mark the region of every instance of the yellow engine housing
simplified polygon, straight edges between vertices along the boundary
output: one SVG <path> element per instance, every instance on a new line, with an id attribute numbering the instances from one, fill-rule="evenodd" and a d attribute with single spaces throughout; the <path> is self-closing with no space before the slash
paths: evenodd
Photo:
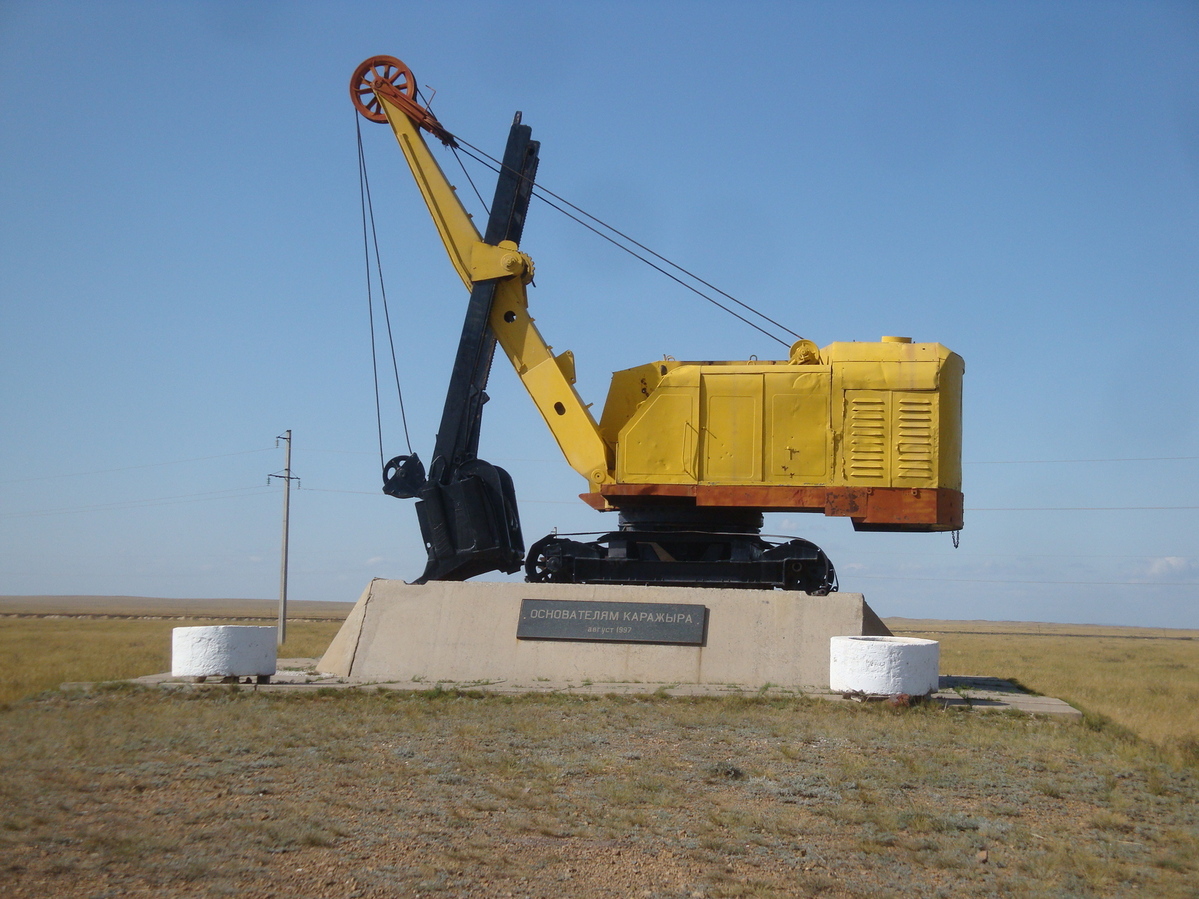
<path id="1" fill-rule="evenodd" d="M 796 344 L 788 361 L 684 362 L 669 359 L 614 373 L 599 428 L 604 440 L 615 449 L 615 482 L 583 496 L 595 508 L 612 508 L 637 502 L 694 501 L 696 505 L 753 507 L 768 511 L 816 511 L 851 517 L 860 530 L 950 530 L 962 527 L 960 454 L 963 359 L 938 343 L 913 343 L 905 338 L 884 338 L 879 343 L 836 342 L 818 351 L 807 340 Z"/>

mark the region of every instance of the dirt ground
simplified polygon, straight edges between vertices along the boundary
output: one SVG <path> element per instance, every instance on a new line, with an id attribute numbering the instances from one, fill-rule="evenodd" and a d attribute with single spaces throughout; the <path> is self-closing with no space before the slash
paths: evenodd
<path id="1" fill-rule="evenodd" d="M 666 897 L 791 896 L 1198 896 L 1199 778 L 1193 768 L 1170 766 L 1148 746 L 1116 728 L 1007 715 L 794 700 L 638 698 L 346 692 L 285 697 L 215 688 L 187 695 L 124 687 L 89 693 L 47 694 L 0 711 L 0 869 L 6 897 L 89 896 L 389 897 L 393 896 Z"/>

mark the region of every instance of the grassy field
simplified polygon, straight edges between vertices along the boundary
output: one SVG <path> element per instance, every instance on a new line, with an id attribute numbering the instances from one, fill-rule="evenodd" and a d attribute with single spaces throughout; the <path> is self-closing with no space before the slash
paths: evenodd
<path id="1" fill-rule="evenodd" d="M 896 619 L 887 623 L 897 635 L 926 637 L 941 642 L 941 674 L 978 674 L 1010 679 L 1035 692 L 1062 698 L 1094 718 L 1106 718 L 1165 749 L 1180 760 L 1199 765 L 1199 631 L 1002 622 L 937 622 Z"/>
<path id="2" fill-rule="evenodd" d="M 1082 724 L 1013 715 L 795 700 L 481 695 L 438 690 L 406 694 L 342 691 L 286 696 L 215 687 L 184 695 L 117 684 L 92 692 L 47 689 L 65 681 L 104 681 L 168 670 L 171 627 L 234 619 L 204 616 L 218 610 L 249 624 L 244 607 L 187 606 L 186 617 L 151 617 L 179 610 L 146 602 L 90 604 L 84 617 L 29 617 L 0 602 L 0 791 L 0 864 L 7 896 L 333 896 L 756 897 L 991 896 L 1199 896 L 1199 788 L 1195 704 L 1199 672 L 1199 633 L 973 622 L 891 621 L 896 632 L 941 640 L 943 673 L 995 675 L 1071 700 L 1088 712 Z M 342 605 L 290 624 L 285 656 L 319 656 L 350 607 Z"/>
<path id="3" fill-rule="evenodd" d="M 277 620 L 277 603 L 264 600 L 170 600 L 124 597 L 18 597 L 0 596 L 0 696 L 0 704 L 16 700 L 68 682 L 89 682 L 125 679 L 171 670 L 171 630 L 176 627 L 229 624 L 273 625 Z M 351 608 L 350 603 L 290 603 L 286 643 L 279 650 L 280 657 L 320 657 Z"/>
<path id="4" fill-rule="evenodd" d="M 1182 762 L 1199 763 L 1199 631 L 1007 622 L 888 620 L 897 635 L 926 637 L 941 642 L 941 673 L 995 676 L 1016 681 L 1032 691 L 1065 699 L 1095 720 L 1108 720 L 1159 746 Z M 68 682 L 91 682 L 129 678 L 170 670 L 170 632 L 173 627 L 228 623 L 273 624 L 276 604 L 266 600 L 164 600 L 124 597 L 0 597 L 0 640 L 0 703 L 10 702 Z M 351 608 L 350 604 L 328 603 L 292 603 L 288 637 L 280 657 L 320 657 Z"/>
<path id="5" fill-rule="evenodd" d="M 0 703 L 8 702 L 70 682 L 91 682 L 133 678 L 147 674 L 171 671 L 171 632 L 174 627 L 231 624 L 230 619 L 145 620 L 141 619 L 45 618 L 0 619 Z M 280 657 L 319 657 L 335 634 L 341 622 L 306 622 L 288 622 L 286 643 L 279 649 Z"/>
<path id="6" fill-rule="evenodd" d="M 1199 777 L 1122 732 L 1027 716 L 795 699 L 535 696 L 347 691 L 285 696 L 213 687 L 185 694 L 129 687 L 89 693 L 48 693 L 0 712 L 0 862 L 7 897 L 98 896 L 550 897 L 682 899 L 745 897 L 1195 896 L 1199 865 Z"/>
<path id="7" fill-rule="evenodd" d="M 278 601 L 258 599 L 179 599 L 121 596 L 32 596 L 0 595 L 0 615 L 29 615 L 40 617 L 51 615 L 78 617 L 127 618 L 214 618 L 260 622 L 275 622 L 278 614 Z M 344 602 L 320 601 L 293 601 L 288 604 L 289 610 L 288 619 L 343 621 L 351 606 Z"/>

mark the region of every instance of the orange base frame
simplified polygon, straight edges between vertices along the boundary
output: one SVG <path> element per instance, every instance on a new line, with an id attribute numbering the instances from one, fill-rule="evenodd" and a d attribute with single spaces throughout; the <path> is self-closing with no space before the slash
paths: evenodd
<path id="1" fill-rule="evenodd" d="M 656 501 L 693 501 L 696 506 L 758 509 L 764 512 L 815 512 L 852 519 L 856 530 L 931 531 L 959 530 L 963 523 L 963 496 L 960 491 L 942 488 L 821 487 L 741 486 L 638 484 L 610 484 L 595 493 L 580 494 L 580 498 L 595 509 L 603 511 L 636 504 L 642 505 Z"/>

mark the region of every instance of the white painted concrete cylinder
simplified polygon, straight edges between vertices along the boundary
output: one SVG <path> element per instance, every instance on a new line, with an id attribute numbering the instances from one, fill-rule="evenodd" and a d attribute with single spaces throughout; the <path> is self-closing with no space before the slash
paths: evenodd
<path id="1" fill-rule="evenodd" d="M 868 636 L 837 636 L 830 639 L 830 689 L 834 692 L 859 692 L 871 695 L 897 695 L 922 696 L 937 690 L 939 671 L 939 642 L 919 638 Z"/>
<path id="2" fill-rule="evenodd" d="M 277 651 L 277 629 L 271 626 L 200 626 L 174 628 L 172 635 L 172 676 L 180 677 L 239 676 L 268 676 L 276 673 Z"/>

